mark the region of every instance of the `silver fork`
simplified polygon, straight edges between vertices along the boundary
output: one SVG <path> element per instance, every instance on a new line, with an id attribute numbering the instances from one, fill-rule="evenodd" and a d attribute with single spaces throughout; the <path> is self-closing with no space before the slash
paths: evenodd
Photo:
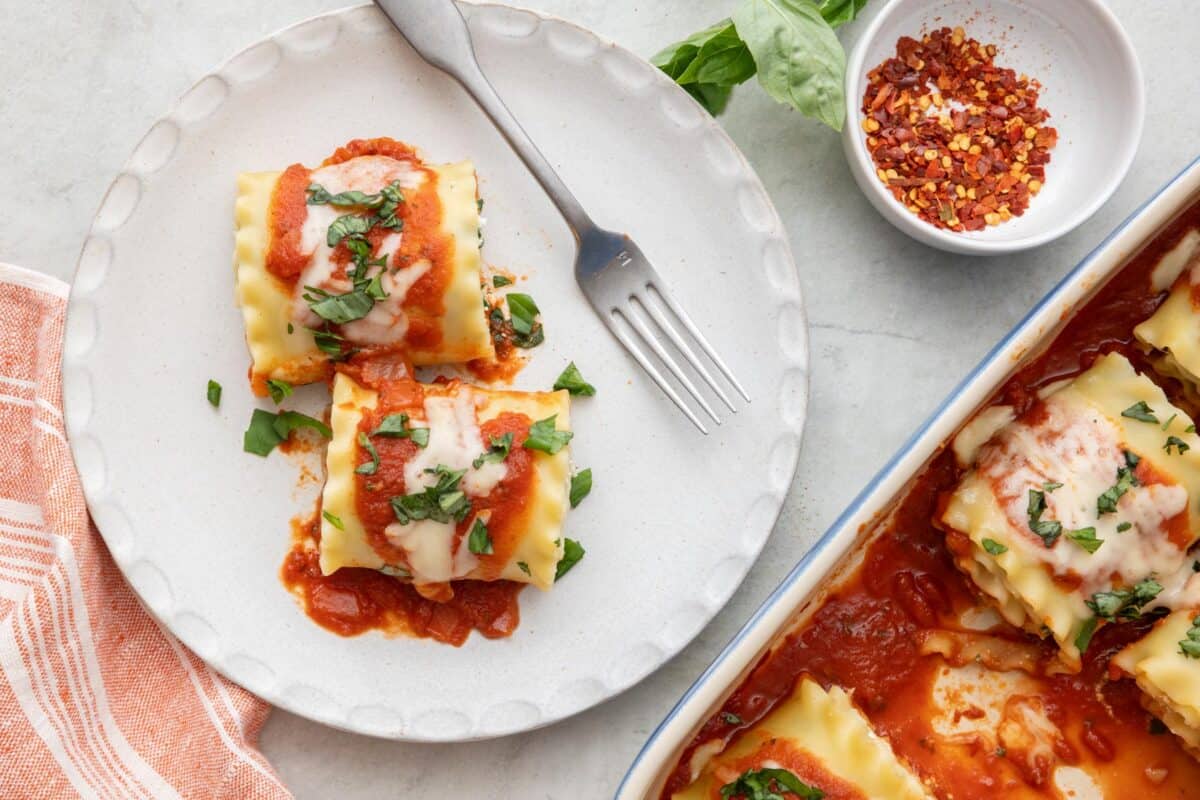
<path id="1" fill-rule="evenodd" d="M 428 62 L 456 79 L 488 116 L 557 206 L 577 240 L 575 276 L 590 304 L 618 340 L 661 389 L 703 434 L 709 432 L 700 418 L 656 363 L 663 365 L 699 408 L 719 426 L 721 419 L 676 357 L 677 353 L 732 413 L 737 410 L 727 393 L 697 353 L 701 351 L 746 402 L 751 401 L 748 394 L 671 293 L 659 274 L 630 237 L 597 226 L 507 108 L 479 67 L 466 22 L 453 0 L 374 0 L 407 42 Z"/>

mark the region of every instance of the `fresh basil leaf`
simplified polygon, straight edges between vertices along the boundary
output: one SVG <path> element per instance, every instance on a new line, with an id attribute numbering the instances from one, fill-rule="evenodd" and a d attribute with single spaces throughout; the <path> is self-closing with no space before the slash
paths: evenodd
<path id="1" fill-rule="evenodd" d="M 485 523 L 477 517 L 473 523 L 468 536 L 468 548 L 471 553 L 479 555 L 493 553 L 493 544 Z"/>
<path id="2" fill-rule="evenodd" d="M 704 44 L 732 27 L 730 19 L 725 19 L 661 50 L 650 58 L 650 62 L 674 80 L 679 78 L 690 66 Z"/>
<path id="3" fill-rule="evenodd" d="M 1158 424 L 1159 421 L 1151 409 L 1145 401 L 1140 401 L 1121 411 L 1121 416 L 1144 422 Z"/>
<path id="4" fill-rule="evenodd" d="M 366 234 L 373 225 L 373 218 L 355 214 L 348 214 L 337 217 L 330 225 L 327 231 L 327 245 L 331 248 L 336 247 L 346 236 L 361 236 Z"/>
<path id="5" fill-rule="evenodd" d="M 1066 531 L 1066 537 L 1076 543 L 1090 554 L 1095 553 L 1102 545 L 1104 540 L 1100 539 L 1096 537 L 1096 531 L 1094 527 L 1087 527 L 1079 529 Z"/>
<path id="6" fill-rule="evenodd" d="M 1181 439 L 1175 436 L 1169 436 L 1164 444 L 1163 449 L 1168 455 L 1171 454 L 1172 447 L 1176 448 L 1176 454 L 1181 455 L 1190 449 L 1189 445 Z"/>
<path id="7" fill-rule="evenodd" d="M 1008 548 L 1004 545 L 989 538 L 982 539 L 982 546 L 985 551 L 994 556 L 1008 551 Z"/>
<path id="8" fill-rule="evenodd" d="M 1097 628 L 1099 621 L 1097 617 L 1091 617 L 1083 623 L 1074 641 L 1076 647 L 1080 653 L 1084 653 L 1088 649 L 1091 640 Z"/>
<path id="9" fill-rule="evenodd" d="M 293 388 L 291 384 L 286 381 L 275 379 L 268 379 L 266 382 L 268 392 L 273 401 L 278 405 L 285 399 L 293 394 Z"/>
<path id="10" fill-rule="evenodd" d="M 282 435 L 275 430 L 276 415 L 263 409 L 255 409 L 243 440 L 244 451 L 265 457 L 278 445 L 284 441 L 287 435 Z"/>
<path id="11" fill-rule="evenodd" d="M 513 440 L 513 435 L 510 431 L 498 437 L 490 437 L 489 449 L 472 461 L 474 469 L 480 469 L 484 463 L 498 463 L 504 461 L 510 453 Z"/>
<path id="12" fill-rule="evenodd" d="M 332 526 L 339 530 L 344 531 L 344 524 L 339 517 L 326 510 L 322 510 L 322 515 Z"/>
<path id="13" fill-rule="evenodd" d="M 502 275 L 494 275 L 492 281 L 494 288 L 501 288 L 513 284 L 513 281 L 507 277 Z"/>
<path id="14" fill-rule="evenodd" d="M 789 770 L 780 768 L 748 769 L 735 780 L 720 787 L 720 797 L 724 800 L 784 800 L 783 794 L 789 793 L 802 800 L 822 800 L 827 796 L 823 790 L 805 783 Z"/>
<path id="15" fill-rule="evenodd" d="M 292 431 L 304 427 L 310 428 L 316 431 L 325 438 L 332 438 L 332 431 L 324 422 L 299 412 L 287 410 L 279 412 L 275 417 L 273 424 L 275 431 L 285 440 Z"/>
<path id="16" fill-rule="evenodd" d="M 207 400 L 214 408 L 219 407 L 222 393 L 222 385 L 215 380 L 209 379 L 207 385 Z"/>
<path id="17" fill-rule="evenodd" d="M 1180 650 L 1179 652 L 1187 658 L 1200 659 L 1200 615 L 1193 618 L 1191 626 L 1186 634 L 1186 638 L 1179 641 Z"/>
<path id="18" fill-rule="evenodd" d="M 743 82 L 754 76 L 756 69 L 755 62 L 747 46 L 738 35 L 732 23 L 728 23 L 700 46 L 695 56 L 675 79 L 681 85 L 694 83 L 732 86 Z"/>
<path id="19" fill-rule="evenodd" d="M 438 522 L 447 523 L 452 521 L 461 522 L 469 514 L 471 506 L 469 498 L 460 488 L 460 482 L 466 471 L 462 470 L 454 471 L 440 464 L 433 470 L 426 470 L 436 475 L 438 479 L 435 485 L 425 487 L 420 491 L 402 496 L 391 497 L 390 502 L 396 519 L 403 525 L 415 520 L 430 519 Z"/>
<path id="20" fill-rule="evenodd" d="M 590 468 L 586 468 L 573 475 L 571 479 L 569 495 L 571 509 L 577 507 L 582 500 L 590 493 L 592 486 L 592 472 Z"/>
<path id="21" fill-rule="evenodd" d="M 1028 495 L 1027 512 L 1029 529 L 1041 538 L 1047 548 L 1051 547 L 1062 533 L 1062 526 L 1060 522 L 1049 520 L 1043 521 L 1041 518 L 1046 509 L 1045 495 L 1042 491 L 1030 489 Z"/>
<path id="22" fill-rule="evenodd" d="M 344 324 L 365 317 L 375 305 L 375 299 L 364 291 L 356 290 L 341 295 L 334 295 L 315 287 L 304 287 L 308 290 L 303 296 L 312 311 L 326 321 L 336 324 Z"/>
<path id="23" fill-rule="evenodd" d="M 822 16 L 833 29 L 842 25 L 853 21 L 865 6 L 868 0 L 818 0 L 817 5 Z"/>
<path id="24" fill-rule="evenodd" d="M 356 474 L 371 475 L 376 473 L 380 464 L 380 458 L 376 449 L 366 434 L 360 431 L 357 436 L 357 442 L 368 454 L 371 458 L 371 462 L 365 462 L 359 465 L 355 470 Z"/>
<path id="25" fill-rule="evenodd" d="M 725 111 L 732 92 L 732 87 L 714 84 L 692 83 L 682 87 L 713 116 L 718 116 Z"/>
<path id="26" fill-rule="evenodd" d="M 556 424 L 557 414 L 550 417 L 533 423 L 530 428 L 529 433 L 523 444 L 526 449 L 541 451 L 553 455 L 559 452 L 573 437 L 573 432 L 556 430 Z"/>
<path id="27" fill-rule="evenodd" d="M 553 385 L 553 389 L 557 390 L 566 389 L 572 396 L 593 396 L 597 393 L 595 387 L 583 379 L 582 375 L 572 360 L 558 377 Z"/>
<path id="28" fill-rule="evenodd" d="M 838 130 L 843 126 L 845 114 L 844 89 L 845 55 L 831 27 L 810 0 L 739 0 L 731 16 L 737 32 L 749 48 L 757 68 L 758 81 L 771 97 Z"/>
<path id="29" fill-rule="evenodd" d="M 577 564 L 585 555 L 586 551 L 578 541 L 566 537 L 563 541 L 564 553 L 556 567 L 555 581 L 559 580 Z"/>

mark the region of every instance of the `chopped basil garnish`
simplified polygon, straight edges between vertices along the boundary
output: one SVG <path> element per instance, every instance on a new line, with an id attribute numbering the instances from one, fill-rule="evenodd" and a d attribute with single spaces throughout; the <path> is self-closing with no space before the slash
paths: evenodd
<path id="1" fill-rule="evenodd" d="M 531 571 L 528 565 L 525 561 L 518 561 L 517 566 L 527 575 L 531 575 Z"/>
<path id="2" fill-rule="evenodd" d="M 544 333 L 542 324 L 535 319 L 540 311 L 533 299 L 527 294 L 513 292 L 506 295 L 506 299 L 510 314 L 510 322 L 514 332 L 514 345 L 521 348 L 532 348 L 544 342 Z"/>
<path id="3" fill-rule="evenodd" d="M 1169 436 L 1166 441 L 1163 447 L 1164 451 L 1168 454 L 1171 454 L 1172 447 L 1176 448 L 1176 453 L 1180 455 L 1189 450 L 1190 446 L 1186 442 L 1175 436 Z"/>
<path id="4" fill-rule="evenodd" d="M 339 530 L 345 530 L 342 520 L 337 516 L 326 510 L 322 510 L 322 515 L 329 523 Z"/>
<path id="5" fill-rule="evenodd" d="M 468 514 L 471 508 L 469 499 L 460 488 L 460 481 L 465 474 L 465 470 L 454 471 L 443 465 L 439 465 L 433 470 L 429 470 L 438 477 L 437 483 L 418 492 L 402 496 L 392 497 L 390 501 L 397 520 L 403 525 L 415 520 L 431 519 L 438 522 L 446 523 L 452 521 L 461 522 Z"/>
<path id="6" fill-rule="evenodd" d="M 1066 531 L 1067 538 L 1075 542 L 1089 553 L 1094 553 L 1103 545 L 1103 540 L 1096 537 L 1096 531 L 1094 527 L 1086 527 L 1081 529 Z"/>
<path id="7" fill-rule="evenodd" d="M 513 435 L 510 431 L 498 437 L 490 437 L 489 449 L 473 460 L 472 464 L 475 469 L 481 468 L 484 463 L 495 463 L 504 462 L 512 449 Z"/>
<path id="8" fill-rule="evenodd" d="M 1154 599 L 1163 589 L 1162 585 L 1152 578 L 1148 578 L 1129 588 L 1095 593 L 1085 604 L 1101 619 L 1135 619 L 1140 617 L 1142 607 Z"/>
<path id="9" fill-rule="evenodd" d="M 334 324 L 345 324 L 365 317 L 374 306 L 375 299 L 363 290 L 356 289 L 345 294 L 335 295 L 317 287 L 305 286 L 306 292 L 302 295 L 312 311 L 323 319 Z"/>
<path id="10" fill-rule="evenodd" d="M 573 438 L 573 432 L 556 430 L 556 422 L 557 414 L 536 422 L 531 425 L 528 435 L 523 444 L 523 448 L 545 452 L 552 455 L 557 453 Z"/>
<path id="11" fill-rule="evenodd" d="M 1043 484 L 1043 490 L 1046 492 L 1052 492 L 1064 485 L 1060 482 L 1047 482 Z"/>
<path id="12" fill-rule="evenodd" d="M 1178 415 L 1177 413 L 1173 413 L 1162 425 L 1162 430 L 1165 431 L 1169 428 L 1170 424 L 1175 420 Z"/>
<path id="13" fill-rule="evenodd" d="M 564 554 L 557 564 L 555 577 L 555 581 L 559 580 L 579 562 L 584 556 L 586 551 L 578 541 L 566 537 L 563 541 L 563 546 Z"/>
<path id="14" fill-rule="evenodd" d="M 359 465 L 355 470 L 356 473 L 366 475 L 372 475 L 376 473 L 380 464 L 380 458 L 376 449 L 370 441 L 368 436 L 364 432 L 359 432 L 357 436 L 357 442 L 368 454 L 371 458 L 371 462 L 365 462 Z"/>
<path id="15" fill-rule="evenodd" d="M 1004 545 L 990 538 L 986 538 L 982 540 L 982 546 L 985 551 L 992 555 L 999 555 L 1008 551 L 1008 548 Z"/>
<path id="16" fill-rule="evenodd" d="M 1124 454 L 1126 465 L 1118 470 L 1116 483 L 1102 494 L 1097 501 L 1098 515 L 1116 512 L 1119 499 L 1130 489 L 1140 484 L 1133 472 L 1140 460 L 1138 456 L 1125 450 Z"/>
<path id="17" fill-rule="evenodd" d="M 471 553 L 476 554 L 493 554 L 493 544 L 486 525 L 482 520 L 477 517 L 473 523 L 468 536 L 468 548 Z"/>
<path id="18" fill-rule="evenodd" d="M 1080 653 L 1084 653 L 1088 649 L 1091 640 L 1097 628 L 1099 622 L 1097 617 L 1092 617 L 1084 622 L 1074 641 L 1076 647 Z"/>
<path id="19" fill-rule="evenodd" d="M 744 722 L 742 718 L 736 714 L 729 712 L 722 712 L 720 716 L 723 722 L 730 725 L 742 725 Z"/>
<path id="20" fill-rule="evenodd" d="M 207 400 L 214 408 L 219 406 L 222 393 L 222 385 L 215 380 L 209 379 L 207 385 Z"/>
<path id="21" fill-rule="evenodd" d="M 1052 546 L 1062 532 L 1062 526 L 1060 522 L 1051 520 L 1042 520 L 1041 518 L 1046 509 L 1045 495 L 1042 491 L 1030 489 L 1028 494 L 1027 515 L 1030 530 L 1040 537 L 1047 548 Z"/>
<path id="22" fill-rule="evenodd" d="M 1132 523 L 1125 521 L 1118 524 L 1116 529 L 1118 533 L 1129 531 L 1132 527 Z"/>
<path id="23" fill-rule="evenodd" d="M 261 409 L 255 409 L 252 415 L 251 421 L 244 435 L 244 451 L 262 456 L 266 456 L 277 446 L 287 439 L 292 431 L 301 427 L 310 427 L 328 439 L 333 434 L 327 425 L 320 421 L 295 411 L 284 411 L 277 414 Z"/>
<path id="24" fill-rule="evenodd" d="M 429 441 L 429 428 L 412 428 L 408 426 L 409 418 L 405 413 L 389 414 L 383 419 L 378 427 L 369 435 L 396 438 L 409 438 L 419 447 L 423 448 L 427 446 Z"/>
<path id="25" fill-rule="evenodd" d="M 1152 410 L 1145 401 L 1139 401 L 1121 412 L 1121 416 L 1144 422 L 1159 424 L 1159 422 Z"/>
<path id="26" fill-rule="evenodd" d="M 1189 658 L 1196 659 L 1200 659 L 1200 615 L 1193 618 L 1191 626 L 1186 634 L 1186 638 L 1179 642 L 1181 654 Z"/>
<path id="27" fill-rule="evenodd" d="M 590 468 L 586 468 L 573 475 L 571 479 L 569 495 L 571 509 L 577 507 L 582 500 L 590 493 L 592 486 L 592 473 Z"/>
<path id="28" fill-rule="evenodd" d="M 1196 433 L 1196 428 L 1195 424 L 1189 424 L 1185 429 L 1185 433 Z"/>
<path id="29" fill-rule="evenodd" d="M 315 344 L 319 350 L 330 356 L 332 361 L 343 361 L 358 353 L 357 349 L 346 350 L 343 346 L 344 338 L 332 331 L 306 328 L 313 335 Z"/>
<path id="30" fill-rule="evenodd" d="M 275 379 L 268 379 L 266 383 L 269 394 L 273 401 L 278 405 L 285 399 L 293 394 L 293 388 L 291 384 L 286 381 Z"/>
<path id="31" fill-rule="evenodd" d="M 289 322 L 287 325 L 287 332 L 289 335 L 294 333 L 294 327 L 293 323 Z"/>
<path id="32" fill-rule="evenodd" d="M 594 386 L 584 380 L 580 372 L 572 360 L 556 380 L 553 386 L 554 390 L 566 389 L 572 396 L 592 396 L 596 394 L 596 390 Z"/>
<path id="33" fill-rule="evenodd" d="M 327 244 L 330 248 L 334 248 L 346 237 L 354 235 L 365 235 L 373 227 L 374 219 L 370 217 L 354 214 L 347 214 L 338 217 L 330 225 L 327 231 Z"/>
<path id="34" fill-rule="evenodd" d="M 501 288 L 513 284 L 513 281 L 508 277 L 501 275 L 495 275 L 492 280 L 493 288 Z"/>
<path id="35" fill-rule="evenodd" d="M 823 790 L 806 784 L 790 771 L 782 768 L 749 769 L 735 780 L 720 787 L 720 797 L 724 800 L 784 800 L 784 793 L 794 794 L 800 800 L 822 800 L 827 795 Z"/>

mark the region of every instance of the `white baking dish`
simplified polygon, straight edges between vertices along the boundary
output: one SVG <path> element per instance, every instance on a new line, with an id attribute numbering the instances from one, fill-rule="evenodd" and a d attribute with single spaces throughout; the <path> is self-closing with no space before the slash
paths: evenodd
<path id="1" fill-rule="evenodd" d="M 1074 313 L 1147 242 L 1179 212 L 1200 199 L 1200 162 L 1198 158 L 1118 227 L 1052 290 L 976 367 L 866 487 L 774 591 L 685 694 L 648 739 L 617 790 L 617 800 L 656 800 L 668 775 L 701 725 L 718 709 L 775 640 L 803 619 L 838 572 L 853 564 L 872 521 L 886 514 L 911 479 L 917 475 L 943 442 L 947 441 L 1026 359 L 1048 344 Z"/>

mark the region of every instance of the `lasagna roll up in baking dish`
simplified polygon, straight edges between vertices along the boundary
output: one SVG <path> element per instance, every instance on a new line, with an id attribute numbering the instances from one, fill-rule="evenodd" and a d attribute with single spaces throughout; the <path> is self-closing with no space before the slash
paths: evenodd
<path id="1" fill-rule="evenodd" d="M 718 800 L 729 797 L 749 796 L 754 782 L 769 790 L 773 781 L 779 791 L 774 797 L 789 792 L 799 797 L 817 796 L 831 800 L 870 800 L 881 797 L 890 800 L 924 800 L 930 797 L 918 779 L 899 761 L 886 740 L 877 735 L 843 689 L 834 685 L 827 690 L 806 676 L 797 682 L 792 694 L 763 719 L 742 734 L 738 741 L 710 761 L 688 787 L 672 795 L 672 800 Z"/>
<path id="2" fill-rule="evenodd" d="M 1160 719 L 1194 757 L 1200 758 L 1200 609 L 1187 609 L 1174 612 L 1158 621 L 1147 635 L 1120 651 L 1111 662 L 1117 674 L 1124 673 L 1134 678 L 1142 693 L 1142 705 Z"/>
<path id="3" fill-rule="evenodd" d="M 359 351 L 399 351 L 414 364 L 458 363 L 494 355 L 481 297 L 480 219 L 475 171 L 470 162 L 426 166 L 409 146 L 387 138 L 351 141 L 314 170 L 296 163 L 281 172 L 242 173 L 237 180 L 235 269 L 237 299 L 242 310 L 252 363 L 252 384 L 261 395 L 267 378 L 298 384 L 327 378 L 331 361 L 344 360 Z"/>
<path id="4" fill-rule="evenodd" d="M 1058 644 L 1062 662 L 1068 670 L 1078 670 L 1081 656 L 1098 625 L 1129 618 L 1162 602 L 1163 585 L 1190 563 L 1186 553 L 1200 530 L 1200 441 L 1187 414 L 1170 404 L 1161 389 L 1118 354 L 1108 354 L 1065 386 L 1043 397 L 1017 419 L 1006 422 L 976 453 L 958 452 L 971 467 L 949 497 L 939 518 L 955 561 L 1009 622 L 1041 636 L 1048 630 Z M 1004 423 L 1004 408 L 998 406 L 979 418 Z"/>
<path id="5" fill-rule="evenodd" d="M 550 589 L 563 551 L 562 526 L 569 500 L 569 394 L 564 390 L 546 393 L 483 390 L 457 381 L 423 384 L 404 378 L 360 382 L 340 371 L 334 380 L 331 422 L 333 436 L 327 451 L 327 477 L 322 500 L 323 516 L 320 540 L 320 569 L 327 575 L 343 567 L 366 567 L 412 581 L 417 590 L 432 600 L 452 596 L 452 580 L 512 580 Z"/>

